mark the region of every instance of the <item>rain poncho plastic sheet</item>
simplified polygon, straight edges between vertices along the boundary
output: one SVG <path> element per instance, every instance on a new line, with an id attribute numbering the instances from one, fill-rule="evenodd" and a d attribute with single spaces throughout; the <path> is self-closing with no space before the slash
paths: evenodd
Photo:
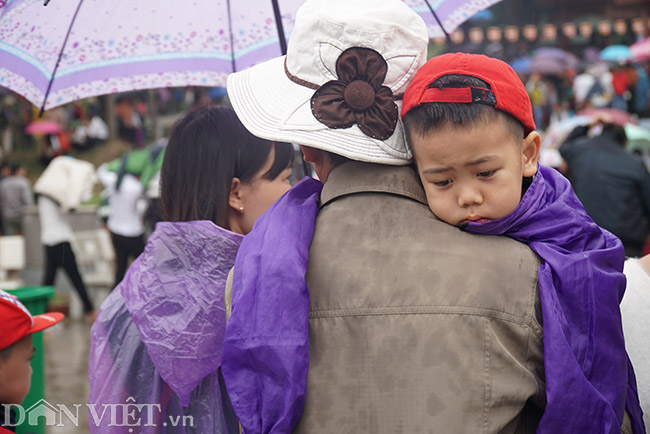
<path id="1" fill-rule="evenodd" d="M 181 223 L 160 222 L 149 239 L 143 254 L 134 261 L 121 284 L 117 286 L 103 304 L 98 317 L 92 328 L 89 364 L 90 394 L 89 428 L 92 433 L 225 433 L 238 432 L 238 425 L 224 390 L 219 368 L 225 328 L 224 288 L 228 272 L 232 268 L 242 236 L 220 228 L 207 220 Z"/>
<path id="2" fill-rule="evenodd" d="M 597 226 L 587 215 L 567 180 L 554 170 L 541 166 L 517 209 L 504 218 L 481 224 L 470 224 L 466 231 L 485 234 L 502 234 L 528 244 L 543 260 L 538 273 L 543 317 L 547 406 L 537 432 L 547 434 L 620 433 L 625 407 L 630 414 L 635 434 L 644 433 L 634 374 L 625 350 L 619 307 L 625 288 L 625 278 L 622 272 L 624 256 L 622 244 L 617 238 Z M 309 295 L 304 280 L 309 246 L 312 240 L 321 184 L 308 178 L 296 185 L 261 218 L 243 243 L 237 258 L 233 284 L 233 313 L 229 320 L 224 346 L 223 368 L 229 395 L 246 434 L 289 432 L 302 415 L 309 361 L 308 328 Z M 248 321 L 254 314 L 256 321 Z"/>

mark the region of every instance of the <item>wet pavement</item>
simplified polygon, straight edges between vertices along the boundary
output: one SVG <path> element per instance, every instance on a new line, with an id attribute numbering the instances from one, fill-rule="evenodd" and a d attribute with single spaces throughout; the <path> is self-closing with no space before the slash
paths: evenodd
<path id="1" fill-rule="evenodd" d="M 87 407 L 89 390 L 88 375 L 88 362 L 90 335 L 90 325 L 82 320 L 65 319 L 62 323 L 44 332 L 45 371 L 46 373 L 45 398 L 49 403 L 66 405 L 68 409 L 75 409 L 74 404 L 82 404 L 79 413 L 78 426 L 66 419 L 62 420 L 64 426 L 49 426 L 45 429 L 47 434 L 88 434 L 88 426 Z"/>

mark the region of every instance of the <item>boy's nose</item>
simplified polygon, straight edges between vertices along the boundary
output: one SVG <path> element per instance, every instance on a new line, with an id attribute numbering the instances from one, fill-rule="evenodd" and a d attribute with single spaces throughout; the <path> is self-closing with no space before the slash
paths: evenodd
<path id="1" fill-rule="evenodd" d="M 465 188 L 460 191 L 458 198 L 458 205 L 463 208 L 475 205 L 479 205 L 483 203 L 482 196 L 477 189 L 469 188 Z"/>

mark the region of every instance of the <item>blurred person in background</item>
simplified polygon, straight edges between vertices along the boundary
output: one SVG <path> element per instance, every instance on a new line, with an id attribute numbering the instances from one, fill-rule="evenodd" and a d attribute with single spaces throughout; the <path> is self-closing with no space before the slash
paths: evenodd
<path id="1" fill-rule="evenodd" d="M 9 155 L 12 151 L 14 147 L 14 129 L 17 123 L 18 117 L 16 110 L 16 99 L 11 95 L 5 95 L 0 102 L 0 143 L 2 147 L 0 150 L 0 155 Z"/>
<path id="2" fill-rule="evenodd" d="M 23 235 L 22 222 L 22 218 L 26 208 L 34 203 L 32 194 L 31 183 L 26 177 L 26 172 L 24 166 L 18 163 L 14 163 L 11 167 L 11 175 L 0 180 L 0 205 L 2 217 L 2 230 L 4 235 Z"/>
<path id="3" fill-rule="evenodd" d="M 144 142 L 144 132 L 143 121 L 140 115 L 136 109 L 135 103 L 131 97 L 127 96 L 122 96 L 117 99 L 115 106 L 115 114 L 118 124 L 118 134 L 120 139 L 128 143 L 134 148 L 139 148 L 143 146 Z"/>
<path id="4" fill-rule="evenodd" d="M 632 99 L 630 103 L 631 111 L 641 116 L 646 116 L 650 115 L 650 79 L 646 70 L 640 64 L 633 64 L 631 68 L 634 79 L 632 89 Z"/>
<path id="5" fill-rule="evenodd" d="M 105 163 L 98 168 L 97 173 L 98 177 L 108 193 L 109 213 L 106 226 L 110 232 L 116 258 L 116 268 L 113 288 L 119 284 L 125 275 L 129 261 L 139 256 L 145 248 L 144 226 L 139 204 L 144 198 L 144 188 L 139 178 L 123 170 L 122 165 L 126 165 L 127 153 L 122 159 L 122 164 L 117 172 L 109 170 L 109 164 Z"/>
<path id="6" fill-rule="evenodd" d="M 624 64 L 620 65 L 615 65 L 612 69 L 612 83 L 614 91 L 612 103 L 612 108 L 619 109 L 624 111 L 628 111 L 628 102 L 631 97 L 630 87 L 632 86 L 632 82 L 630 74 L 630 70 L 628 66 Z"/>
<path id="7" fill-rule="evenodd" d="M 624 245 L 626 256 L 633 257 L 641 257 L 644 245 L 650 231 L 650 175 L 643 161 L 625 150 L 627 140 L 624 127 L 612 123 L 608 116 L 596 116 L 589 125 L 575 127 L 560 148 L 560 152 L 568 167 L 568 176 L 578 197 L 581 201 L 590 217 L 599 225 L 620 238 Z M 603 133 L 592 137 L 588 136 L 588 132 L 598 124 Z"/>
<path id="8" fill-rule="evenodd" d="M 37 195 L 37 203 L 41 232 L 41 242 L 44 247 L 45 259 L 42 285 L 47 286 L 54 286 L 57 270 L 62 267 L 83 303 L 84 312 L 88 321 L 93 322 L 95 315 L 94 306 L 88 295 L 86 286 L 79 272 L 75 256 L 70 243 L 73 237 L 73 230 L 67 218 L 68 213 L 79 206 L 89 196 L 96 181 L 95 168 L 91 163 L 67 156 L 59 156 L 50 163 L 36 183 L 34 189 Z"/>

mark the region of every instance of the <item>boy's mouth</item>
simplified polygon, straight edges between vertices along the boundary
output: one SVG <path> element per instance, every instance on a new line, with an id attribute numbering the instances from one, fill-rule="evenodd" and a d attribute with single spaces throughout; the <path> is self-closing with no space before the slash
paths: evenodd
<path id="1" fill-rule="evenodd" d="M 484 223 L 490 221 L 490 219 L 477 216 L 472 216 L 467 218 L 461 222 L 461 225 L 465 225 L 471 222 L 476 223 Z"/>

